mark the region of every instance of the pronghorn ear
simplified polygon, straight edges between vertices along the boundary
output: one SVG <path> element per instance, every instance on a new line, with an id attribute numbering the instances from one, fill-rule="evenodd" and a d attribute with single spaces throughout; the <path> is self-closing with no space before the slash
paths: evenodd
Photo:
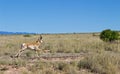
<path id="1" fill-rule="evenodd" d="M 40 34 L 40 40 L 42 40 L 42 36 Z"/>

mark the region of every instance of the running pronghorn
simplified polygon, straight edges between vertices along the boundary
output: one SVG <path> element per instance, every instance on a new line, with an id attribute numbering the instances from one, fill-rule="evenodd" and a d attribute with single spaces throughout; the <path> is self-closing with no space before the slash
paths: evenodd
<path id="1" fill-rule="evenodd" d="M 39 54 L 38 56 L 39 51 L 41 51 L 40 47 L 39 49 L 40 46 L 43 41 L 42 40 L 42 36 L 40 34 L 40 36 L 37 41 L 36 41 L 32 43 L 25 43 L 21 44 L 21 48 L 17 54 L 16 53 L 15 57 L 19 57 L 23 51 L 28 49 L 33 50 L 35 50 L 36 53 L 39 58 Z"/>

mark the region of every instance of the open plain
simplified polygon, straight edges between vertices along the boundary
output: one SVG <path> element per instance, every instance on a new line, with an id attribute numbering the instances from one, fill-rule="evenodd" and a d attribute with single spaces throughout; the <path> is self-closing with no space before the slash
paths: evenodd
<path id="1" fill-rule="evenodd" d="M 43 40 L 43 42 L 41 46 L 40 47 L 43 51 L 42 50 L 39 54 L 39 57 L 37 57 L 35 52 L 30 50 L 27 50 L 22 53 L 20 57 L 16 58 L 14 56 L 20 49 L 21 44 L 25 42 L 32 42 L 36 41 L 39 36 L 40 35 L 0 35 L 0 74 L 120 74 L 120 57 L 119 59 L 120 53 L 120 45 L 119 41 L 114 43 L 107 43 L 102 41 L 99 37 L 99 33 L 75 33 L 71 34 L 42 34 Z M 47 52 L 42 52 L 45 51 Z"/>

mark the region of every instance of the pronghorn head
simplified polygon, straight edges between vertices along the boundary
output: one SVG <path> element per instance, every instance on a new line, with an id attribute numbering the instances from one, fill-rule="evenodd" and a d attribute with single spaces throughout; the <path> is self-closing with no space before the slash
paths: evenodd
<path id="1" fill-rule="evenodd" d="M 43 42 L 41 34 L 40 36 L 36 42 L 38 42 L 42 43 Z"/>

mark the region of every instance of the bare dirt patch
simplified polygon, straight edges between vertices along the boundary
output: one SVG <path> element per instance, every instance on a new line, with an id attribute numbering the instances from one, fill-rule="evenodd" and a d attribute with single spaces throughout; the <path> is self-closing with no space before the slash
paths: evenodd
<path id="1" fill-rule="evenodd" d="M 45 62 L 49 63 L 52 62 L 50 63 L 59 62 L 69 63 L 73 61 L 79 61 L 84 58 L 85 54 L 83 53 L 47 53 L 40 55 L 40 57 L 33 57 L 21 56 L 18 58 L 11 58 L 9 55 L 8 58 L 6 55 L 7 59 L 6 57 L 6 62 L 8 59 L 11 59 L 11 61 L 14 60 L 18 60 L 16 59 L 21 60 L 23 60 L 28 63 L 24 63 L 26 64 L 22 66 L 22 64 L 21 63 L 23 63 L 18 61 L 18 63 L 16 63 L 13 65 L 12 66 L 10 62 L 10 64 L 8 63 L 9 64 L 4 64 L 0 66 L 1 71 L 5 72 L 3 73 L 6 74 L 18 74 L 27 73 L 31 74 L 31 70 L 30 72 L 29 67 L 31 67 L 37 62 L 42 61 L 40 62 Z M 3 57 L 0 57 L 5 59 L 4 57 L 5 57 L 6 56 Z M 20 67 L 19 65 L 20 64 Z"/>

